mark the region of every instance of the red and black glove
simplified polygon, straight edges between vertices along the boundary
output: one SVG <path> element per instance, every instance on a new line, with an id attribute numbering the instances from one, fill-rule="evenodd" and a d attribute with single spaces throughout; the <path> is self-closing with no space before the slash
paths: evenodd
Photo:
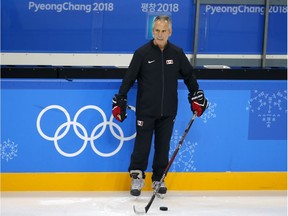
<path id="1" fill-rule="evenodd" d="M 193 93 L 189 93 L 188 98 L 189 102 L 191 105 L 191 109 L 194 114 L 195 110 L 197 113 L 197 115 L 199 118 L 208 107 L 208 102 L 206 98 L 205 99 L 203 90 L 198 90 L 198 91 Z"/>
<path id="2" fill-rule="evenodd" d="M 126 109 L 127 107 L 127 96 L 119 95 L 115 94 L 115 95 L 112 100 L 112 113 L 115 119 L 116 119 L 121 122 L 123 122 L 127 117 Z"/>

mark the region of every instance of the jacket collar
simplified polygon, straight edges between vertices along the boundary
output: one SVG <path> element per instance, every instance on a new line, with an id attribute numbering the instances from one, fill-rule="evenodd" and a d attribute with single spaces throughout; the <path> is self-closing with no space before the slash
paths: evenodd
<path id="1" fill-rule="evenodd" d="M 154 40 L 153 38 L 150 42 L 151 46 L 156 49 L 160 49 L 159 50 L 161 49 L 156 45 L 155 45 L 153 41 Z M 170 43 L 168 40 L 167 43 L 165 47 L 164 48 L 165 51 L 170 45 Z"/>

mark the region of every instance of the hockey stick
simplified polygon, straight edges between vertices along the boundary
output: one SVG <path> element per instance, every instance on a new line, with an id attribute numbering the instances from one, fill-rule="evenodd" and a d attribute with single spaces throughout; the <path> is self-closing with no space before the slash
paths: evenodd
<path id="1" fill-rule="evenodd" d="M 127 105 L 127 109 L 134 111 L 136 111 L 135 107 L 131 106 L 132 105 Z"/>
<path id="2" fill-rule="evenodd" d="M 135 213 L 138 214 L 143 214 L 147 213 L 155 198 L 160 188 L 162 182 L 164 182 L 164 180 L 175 158 L 182 145 L 185 138 L 193 123 L 197 114 L 197 112 L 195 112 L 188 124 L 187 128 L 186 128 L 184 133 L 181 138 L 178 145 L 175 150 L 169 162 L 168 163 L 167 167 L 166 167 L 157 187 L 154 189 L 153 194 L 150 200 L 143 211 L 140 211 L 136 210 L 135 204 L 133 207 Z"/>

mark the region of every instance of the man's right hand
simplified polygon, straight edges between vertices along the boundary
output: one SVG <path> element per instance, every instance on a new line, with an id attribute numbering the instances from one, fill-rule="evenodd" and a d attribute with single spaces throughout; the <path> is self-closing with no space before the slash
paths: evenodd
<path id="1" fill-rule="evenodd" d="M 115 94 L 115 95 L 112 100 L 112 113 L 115 119 L 121 122 L 123 122 L 127 117 L 126 109 L 127 107 L 127 96 L 126 96 Z"/>

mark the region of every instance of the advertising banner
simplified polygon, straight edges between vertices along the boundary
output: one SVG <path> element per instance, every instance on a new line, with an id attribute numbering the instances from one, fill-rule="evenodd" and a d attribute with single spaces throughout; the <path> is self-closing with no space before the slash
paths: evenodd
<path id="1" fill-rule="evenodd" d="M 128 117 L 122 124 L 111 117 L 111 99 L 120 86 L 120 81 L 54 80 L 47 81 L 35 80 L 2 80 L 1 115 L 1 172 L 5 173 L 30 172 L 127 172 L 135 137 L 135 126 L 136 122 L 135 111 L 127 109 Z M 287 98 L 286 81 L 229 81 L 200 81 L 200 85 L 204 90 L 209 102 L 209 108 L 200 118 L 196 118 L 171 168 L 171 172 L 180 172 L 273 171 L 287 171 Z M 170 144 L 170 157 L 174 151 L 192 115 L 187 98 L 188 92 L 183 82 L 179 80 L 179 101 L 178 112 Z M 128 104 L 134 107 L 136 103 L 136 90 L 134 85 L 128 95 Z M 151 153 L 148 167 L 151 172 Z"/>
<path id="2" fill-rule="evenodd" d="M 147 0 L 104 0 L 68 0 L 2 0 L 1 5 L 1 33 L 2 52 L 72 53 L 133 53 L 136 48 L 151 39 L 151 20 L 158 14 L 169 14 L 173 21 L 173 33 L 170 40 L 184 49 L 185 53 L 191 53 L 193 49 L 195 18 L 195 6 L 194 1 L 186 0 L 163 0 L 159 1 Z M 215 5 L 203 4 L 200 9 L 199 26 L 199 53 L 214 54 L 262 54 L 264 14 L 265 7 L 261 5 Z M 269 12 L 270 17 L 267 54 L 287 54 L 287 5 L 271 5 Z"/>
<path id="3" fill-rule="evenodd" d="M 228 54 L 226 53 L 235 54 L 261 54 L 262 52 L 263 42 L 265 6 L 263 5 L 241 5 L 237 4 L 233 5 L 219 5 L 215 4 L 211 5 L 207 4 L 208 5 L 201 5 L 201 10 L 199 20 L 200 21 L 199 28 L 199 46 L 198 44 L 199 53 L 212 54 Z M 287 54 L 287 5 L 271 5 L 269 8 L 269 16 L 267 48 L 267 54 Z"/>

